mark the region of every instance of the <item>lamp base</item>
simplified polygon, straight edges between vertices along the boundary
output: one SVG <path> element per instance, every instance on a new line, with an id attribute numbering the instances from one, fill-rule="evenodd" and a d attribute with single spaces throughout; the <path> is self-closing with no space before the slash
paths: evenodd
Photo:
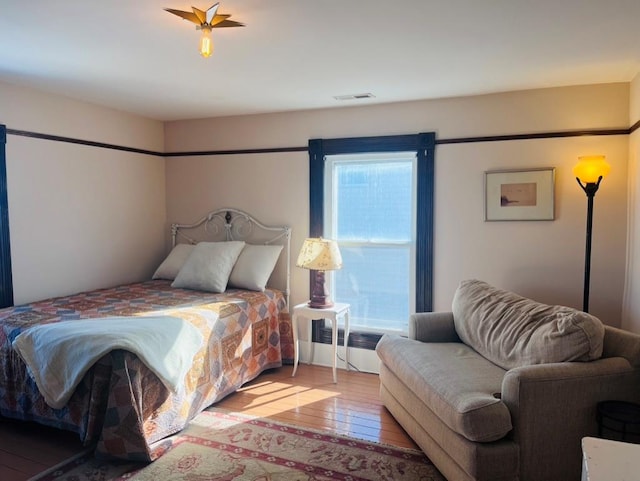
<path id="1" fill-rule="evenodd" d="M 315 280 L 311 296 L 311 299 L 308 303 L 309 307 L 317 309 L 323 309 L 333 307 L 334 303 L 329 299 L 328 292 L 326 288 L 325 279 L 325 271 L 315 271 Z"/>
<path id="2" fill-rule="evenodd" d="M 312 299 L 308 302 L 308 306 L 315 309 L 324 309 L 329 308 L 334 306 L 333 302 L 329 300 L 325 300 L 324 303 L 322 303 Z"/>

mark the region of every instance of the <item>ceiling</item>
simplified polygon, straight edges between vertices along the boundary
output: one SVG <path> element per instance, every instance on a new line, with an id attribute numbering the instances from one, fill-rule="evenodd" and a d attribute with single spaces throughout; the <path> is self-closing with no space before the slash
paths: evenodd
<path id="1" fill-rule="evenodd" d="M 215 53 L 206 60 L 197 53 L 199 34 L 193 24 L 164 11 L 164 7 L 190 11 L 191 4 L 205 11 L 216 0 L 0 0 L 0 81 L 26 86 L 162 120 L 173 120 L 382 103 L 569 85 L 631 81 L 640 71 L 640 0 L 222 0 L 218 12 L 247 25 L 242 28 L 213 29 Z M 338 101 L 334 96 L 370 93 L 376 98 Z"/>

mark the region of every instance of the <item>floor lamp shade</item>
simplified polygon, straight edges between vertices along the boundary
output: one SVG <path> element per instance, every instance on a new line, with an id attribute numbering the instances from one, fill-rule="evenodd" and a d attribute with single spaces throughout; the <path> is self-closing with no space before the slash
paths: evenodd
<path id="1" fill-rule="evenodd" d="M 603 178 L 608 175 L 611 169 L 610 165 L 605 161 L 605 157 L 601 155 L 579 157 L 579 163 L 573 168 L 573 172 L 579 185 L 586 194 L 588 203 L 587 208 L 586 235 L 584 285 L 583 300 L 583 311 L 588 313 L 589 309 L 590 273 L 592 234 L 593 204 L 595 195 Z"/>
<path id="2" fill-rule="evenodd" d="M 313 271 L 314 278 L 312 282 L 311 299 L 308 306 L 315 308 L 327 308 L 333 306 L 333 302 L 330 301 L 326 287 L 325 280 L 325 271 L 330 270 L 336 270 L 342 268 L 342 258 L 337 244 L 334 240 L 319 238 L 307 238 L 304 242 L 295 265 Z"/>
<path id="3" fill-rule="evenodd" d="M 595 156 L 585 156 L 579 157 L 579 163 L 574 166 L 573 171 L 574 175 L 581 182 L 585 184 L 592 183 L 598 183 L 600 177 L 605 178 L 609 173 L 611 169 L 610 165 L 605 160 L 605 156 L 601 155 Z"/>

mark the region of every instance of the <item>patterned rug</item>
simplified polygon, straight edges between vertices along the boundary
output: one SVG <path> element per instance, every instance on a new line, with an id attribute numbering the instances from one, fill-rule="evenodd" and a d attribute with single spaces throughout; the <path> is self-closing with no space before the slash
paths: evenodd
<path id="1" fill-rule="evenodd" d="M 418 451 L 393 447 L 326 433 L 232 413 L 216 408 L 211 408 L 196 417 L 185 430 L 170 438 L 163 444 L 164 454 L 154 462 L 146 465 L 127 463 L 111 463 L 97 460 L 89 453 L 79 455 L 37 476 L 29 481 L 203 481 L 207 480 L 236 481 L 254 481 L 397 480 L 446 481 L 425 455 Z"/>

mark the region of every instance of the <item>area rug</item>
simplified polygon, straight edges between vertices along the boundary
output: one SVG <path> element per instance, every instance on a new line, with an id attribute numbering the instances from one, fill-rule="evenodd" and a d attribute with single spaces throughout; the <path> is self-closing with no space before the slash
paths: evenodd
<path id="1" fill-rule="evenodd" d="M 35 477 L 31 481 L 202 481 L 208 480 L 235 481 L 252 481 L 399 480 L 446 481 L 425 455 L 419 451 L 388 446 L 274 422 L 267 419 L 254 418 L 211 407 L 196 417 L 185 430 L 166 440 L 163 446 L 164 454 L 154 462 L 146 465 L 127 463 L 113 463 L 97 460 L 89 452 L 79 455 Z"/>

